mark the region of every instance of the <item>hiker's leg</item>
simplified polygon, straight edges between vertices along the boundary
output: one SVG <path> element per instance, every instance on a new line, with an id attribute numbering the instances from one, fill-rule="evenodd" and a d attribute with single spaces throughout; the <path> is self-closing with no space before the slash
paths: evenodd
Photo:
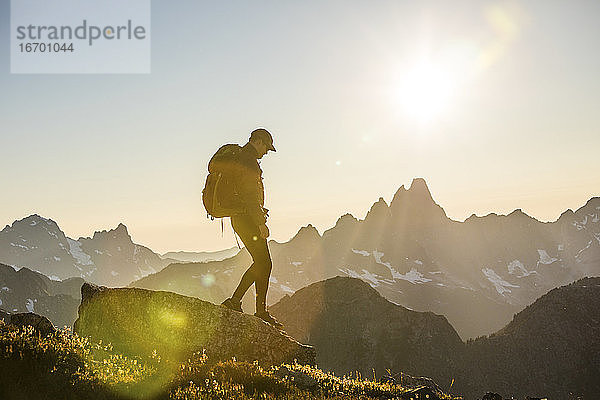
<path id="1" fill-rule="evenodd" d="M 240 281 L 232 296 L 233 299 L 241 301 L 242 298 L 251 285 L 255 282 L 255 263 L 253 263 L 245 272 Z"/>
<path id="2" fill-rule="evenodd" d="M 266 310 L 266 299 L 270 275 L 272 268 L 272 261 L 266 239 L 259 239 L 256 247 L 255 268 L 255 272 L 256 276 L 255 280 L 256 292 L 256 311 L 260 313 Z"/>
<path id="3" fill-rule="evenodd" d="M 259 233 L 258 228 L 254 227 L 253 224 L 249 223 L 248 218 L 241 216 L 231 218 L 232 226 L 234 230 L 238 235 L 249 253 L 252 257 L 253 261 L 252 265 L 248 268 L 242 277 L 238 286 L 234 292 L 232 298 L 236 300 L 241 300 L 244 295 L 249 288 L 256 280 L 256 242 L 255 238 L 259 238 Z"/>

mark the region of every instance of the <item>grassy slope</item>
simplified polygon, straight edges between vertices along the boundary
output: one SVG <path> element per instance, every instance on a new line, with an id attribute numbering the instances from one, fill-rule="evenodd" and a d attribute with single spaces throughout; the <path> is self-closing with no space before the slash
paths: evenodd
<path id="1" fill-rule="evenodd" d="M 348 399 L 392 398 L 404 395 L 408 389 L 398 385 L 348 377 L 337 377 L 313 367 L 300 365 L 284 365 L 264 369 L 257 363 L 246 363 L 233 360 L 211 363 L 203 353 L 196 353 L 184 363 L 173 363 L 163 359 L 155 351 L 151 354 L 129 357 L 114 352 L 110 344 L 94 343 L 67 330 L 61 330 L 43 339 L 30 327 L 20 329 L 6 324 L 0 320 L 0 398 L 8 400 L 19 399 L 221 399 L 229 398 L 246 399 Z"/>

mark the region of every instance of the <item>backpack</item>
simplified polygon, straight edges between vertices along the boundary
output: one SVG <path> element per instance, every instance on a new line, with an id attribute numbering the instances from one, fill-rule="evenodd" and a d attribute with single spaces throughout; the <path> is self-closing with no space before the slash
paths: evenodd
<path id="1" fill-rule="evenodd" d="M 236 144 L 227 144 L 218 149 L 211 159 L 208 164 L 208 174 L 202 194 L 202 200 L 208 216 L 212 218 L 221 218 L 243 213 L 244 208 L 242 200 L 236 190 L 236 182 L 240 175 L 239 155 L 242 148 Z"/>

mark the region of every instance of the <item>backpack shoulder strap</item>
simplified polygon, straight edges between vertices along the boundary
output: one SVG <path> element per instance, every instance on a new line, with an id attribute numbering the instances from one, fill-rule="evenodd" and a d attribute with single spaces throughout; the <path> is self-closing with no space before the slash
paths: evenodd
<path id="1" fill-rule="evenodd" d="M 242 148 L 237 144 L 225 144 L 219 148 L 215 154 L 213 155 L 208 164 L 208 169 L 210 173 L 221 167 L 223 162 L 231 163 L 237 161 L 239 155 Z"/>

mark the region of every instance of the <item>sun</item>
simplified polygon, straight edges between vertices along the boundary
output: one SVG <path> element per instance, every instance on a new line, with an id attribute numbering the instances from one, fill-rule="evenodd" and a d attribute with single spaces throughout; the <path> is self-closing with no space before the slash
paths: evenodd
<path id="1" fill-rule="evenodd" d="M 447 111 L 450 105 L 455 87 L 455 82 L 449 70 L 445 70 L 442 65 L 438 65 L 428 62 L 420 62 L 403 74 L 399 91 L 400 101 L 404 112 L 419 123 L 423 125 L 433 123 Z"/>

